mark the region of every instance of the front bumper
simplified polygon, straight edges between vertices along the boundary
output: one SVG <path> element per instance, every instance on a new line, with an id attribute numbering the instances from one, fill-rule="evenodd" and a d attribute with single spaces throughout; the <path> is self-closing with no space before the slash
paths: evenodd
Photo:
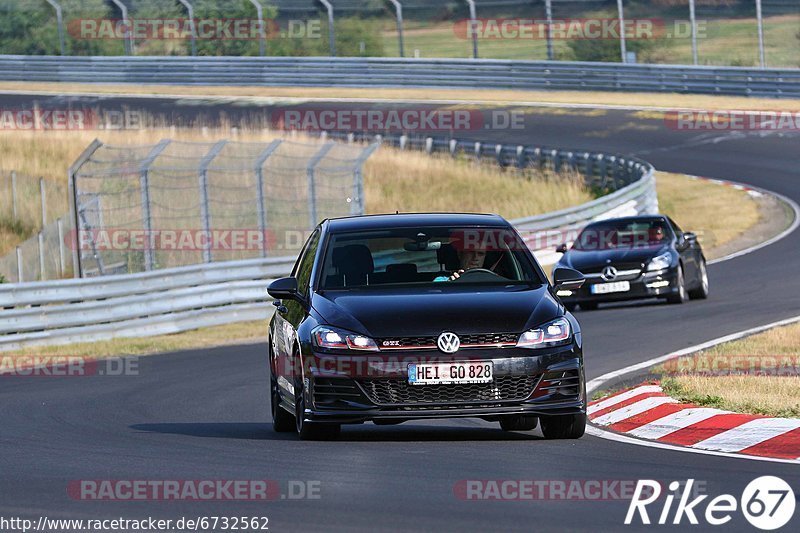
<path id="1" fill-rule="evenodd" d="M 345 366 L 341 364 L 341 357 L 315 354 L 305 382 L 305 420 L 340 423 L 359 423 L 367 421 L 401 422 L 407 420 L 470 417 L 497 420 L 504 416 L 523 414 L 535 415 L 580 414 L 586 411 L 585 386 L 582 352 L 577 344 L 535 351 L 520 348 L 479 349 L 463 350 L 445 360 L 454 362 L 473 361 L 493 361 L 494 381 L 488 384 L 408 385 L 408 363 L 442 361 L 446 358 L 437 351 L 416 351 L 402 354 L 362 356 L 358 362 L 348 355 Z"/>
<path id="2" fill-rule="evenodd" d="M 592 286 L 608 282 L 598 277 L 587 277 L 586 281 L 580 289 L 573 291 L 559 291 L 558 295 L 564 304 L 579 304 L 583 302 L 608 302 L 650 298 L 664 298 L 671 294 L 677 292 L 677 269 L 667 269 L 659 271 L 642 273 L 631 279 L 613 280 L 617 281 L 628 281 L 630 287 L 629 291 L 600 294 L 592 293 Z"/>

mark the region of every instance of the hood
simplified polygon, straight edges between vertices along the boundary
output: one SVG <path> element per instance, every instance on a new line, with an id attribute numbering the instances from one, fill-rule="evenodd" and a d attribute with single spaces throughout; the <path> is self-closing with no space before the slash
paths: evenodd
<path id="1" fill-rule="evenodd" d="M 600 267 L 610 264 L 633 263 L 645 264 L 651 259 L 656 256 L 664 253 L 669 250 L 669 246 L 655 246 L 651 247 L 623 248 L 584 251 L 580 250 L 569 250 L 562 258 L 560 263 L 580 271 L 593 267 Z"/>
<path id="2" fill-rule="evenodd" d="M 422 289 L 416 290 L 374 289 L 347 291 L 327 291 L 323 294 L 315 294 L 312 299 L 312 306 L 328 324 L 374 337 L 417 336 L 437 335 L 444 331 L 452 331 L 458 334 L 520 332 L 557 317 L 561 313 L 559 304 L 550 293 L 546 285 L 535 287 L 506 287 L 483 289 L 454 287 Z"/>

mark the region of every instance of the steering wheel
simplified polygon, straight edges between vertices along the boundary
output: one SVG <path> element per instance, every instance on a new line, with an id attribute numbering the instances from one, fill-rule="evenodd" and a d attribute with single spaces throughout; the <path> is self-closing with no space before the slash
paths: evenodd
<path id="1" fill-rule="evenodd" d="M 459 277 L 454 280 L 456 282 L 464 280 L 466 278 L 471 278 L 470 281 L 494 281 L 498 278 L 503 278 L 503 277 L 489 269 L 481 268 L 475 268 L 464 271 Z"/>

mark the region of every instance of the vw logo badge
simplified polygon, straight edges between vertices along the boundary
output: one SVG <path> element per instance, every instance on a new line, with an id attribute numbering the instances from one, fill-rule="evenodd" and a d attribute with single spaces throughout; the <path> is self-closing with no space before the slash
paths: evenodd
<path id="1" fill-rule="evenodd" d="M 617 274 L 617 269 L 612 266 L 608 266 L 603 269 L 601 276 L 604 281 L 610 281 L 616 278 Z"/>
<path id="2" fill-rule="evenodd" d="M 460 340 L 458 336 L 454 333 L 450 332 L 444 332 L 439 335 L 437 341 L 437 345 L 440 351 L 447 353 L 455 353 L 459 349 L 460 345 Z"/>

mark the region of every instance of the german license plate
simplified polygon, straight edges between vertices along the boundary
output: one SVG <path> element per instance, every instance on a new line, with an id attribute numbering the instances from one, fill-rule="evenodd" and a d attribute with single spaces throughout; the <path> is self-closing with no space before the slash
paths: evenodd
<path id="1" fill-rule="evenodd" d="M 410 384 L 415 385 L 472 383 L 487 383 L 493 381 L 493 362 L 489 361 L 475 362 L 430 363 L 408 364 L 408 380 Z"/>
<path id="2" fill-rule="evenodd" d="M 623 281 L 619 282 L 615 282 L 595 284 L 591 286 L 591 290 L 592 294 L 606 294 L 611 293 L 626 292 L 630 290 L 630 285 L 629 281 Z"/>

